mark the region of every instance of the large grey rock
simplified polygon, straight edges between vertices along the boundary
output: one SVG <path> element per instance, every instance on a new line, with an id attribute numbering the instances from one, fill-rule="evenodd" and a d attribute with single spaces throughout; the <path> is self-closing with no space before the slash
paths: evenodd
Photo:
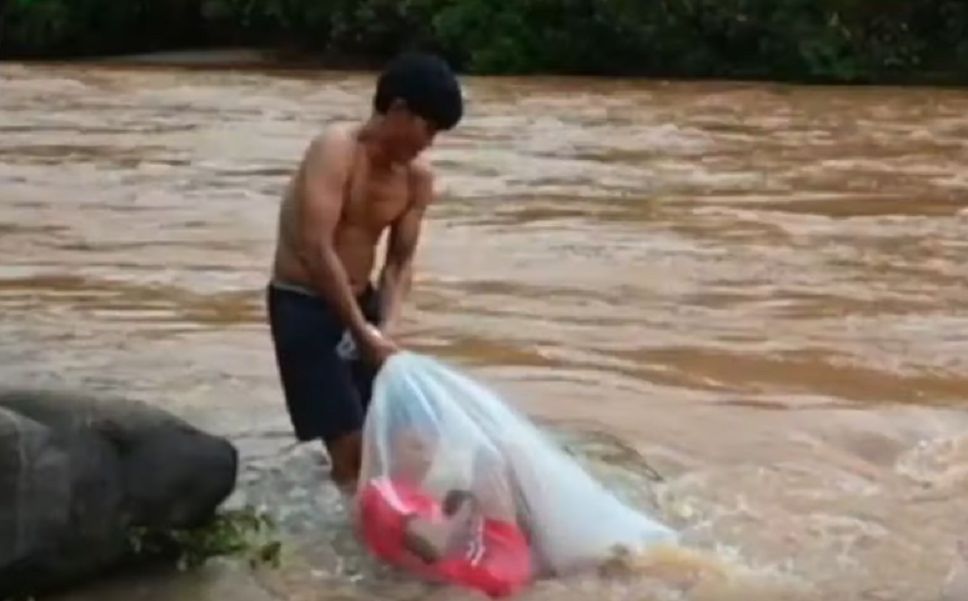
<path id="1" fill-rule="evenodd" d="M 238 454 L 233 445 L 223 438 L 210 435 L 159 409 L 124 399 L 100 399 L 64 393 L 25 391 L 0 392 L 0 597 L 39 592 L 69 584 L 113 566 L 126 557 L 128 535 L 132 526 L 164 529 L 197 526 L 209 518 L 234 488 L 238 470 Z"/>

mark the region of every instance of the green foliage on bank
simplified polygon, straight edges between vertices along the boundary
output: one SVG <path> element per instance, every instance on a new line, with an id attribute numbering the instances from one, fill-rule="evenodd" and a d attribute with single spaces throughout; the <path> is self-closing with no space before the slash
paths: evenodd
<path id="1" fill-rule="evenodd" d="M 403 49 L 417 47 L 441 52 L 464 72 L 511 74 L 549 73 L 702 77 L 740 77 L 854 82 L 871 81 L 968 80 L 968 1 L 959 0 L 6 0 L 0 37 L 0 50 L 7 56 L 72 56 L 222 45 L 269 45 L 327 58 L 377 63 Z"/>
<path id="2" fill-rule="evenodd" d="M 160 530 L 156 529 L 134 528 L 129 533 L 128 542 L 133 556 L 148 559 L 169 559 L 181 570 L 198 568 L 214 558 L 229 558 L 246 559 L 252 567 L 262 565 L 279 566 L 282 543 L 275 538 L 275 527 L 271 519 L 265 514 L 248 507 L 243 509 L 219 512 L 211 521 L 197 528 Z"/>

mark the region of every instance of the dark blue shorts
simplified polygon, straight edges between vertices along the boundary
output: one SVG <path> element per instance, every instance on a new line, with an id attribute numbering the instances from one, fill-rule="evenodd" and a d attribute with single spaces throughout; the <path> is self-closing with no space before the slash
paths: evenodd
<path id="1" fill-rule="evenodd" d="M 376 371 L 362 360 L 345 360 L 338 355 L 336 348 L 343 336 L 345 330 L 336 314 L 323 299 L 308 293 L 270 283 L 267 289 L 267 302 L 270 327 L 278 370 L 290 419 L 298 441 L 317 439 L 329 441 L 362 429 Z M 367 320 L 374 324 L 379 322 L 379 300 L 375 290 L 369 288 L 357 301 Z"/>

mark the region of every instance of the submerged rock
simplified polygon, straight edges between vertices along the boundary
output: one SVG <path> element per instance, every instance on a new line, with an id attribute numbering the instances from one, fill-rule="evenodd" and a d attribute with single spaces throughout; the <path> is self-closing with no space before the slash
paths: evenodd
<path id="1" fill-rule="evenodd" d="M 202 431 L 155 407 L 124 399 L 102 399 L 64 393 L 29 391 L 0 391 L 0 596 L 36 593 L 70 584 L 118 564 L 129 552 L 128 536 L 132 528 L 167 529 L 194 527 L 206 522 L 234 488 L 238 469 L 238 452 L 229 441 Z"/>

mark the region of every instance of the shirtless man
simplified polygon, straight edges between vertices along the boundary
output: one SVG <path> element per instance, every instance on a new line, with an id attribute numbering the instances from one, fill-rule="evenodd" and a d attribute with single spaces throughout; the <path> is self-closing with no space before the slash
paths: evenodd
<path id="1" fill-rule="evenodd" d="M 445 63 L 431 55 L 405 54 L 390 63 L 377 80 L 370 119 L 360 125 L 329 127 L 310 143 L 281 203 L 273 275 L 267 291 L 269 318 L 277 365 L 292 425 L 300 442 L 321 438 L 331 459 L 331 476 L 339 486 L 352 488 L 360 470 L 361 432 L 374 378 L 381 364 L 399 348 L 392 340 L 412 277 L 412 263 L 424 214 L 433 197 L 433 173 L 417 156 L 431 145 L 438 132 L 452 129 L 462 117 L 463 103 L 459 83 Z M 371 283 L 378 243 L 388 229 L 387 252 L 376 289 Z"/>

